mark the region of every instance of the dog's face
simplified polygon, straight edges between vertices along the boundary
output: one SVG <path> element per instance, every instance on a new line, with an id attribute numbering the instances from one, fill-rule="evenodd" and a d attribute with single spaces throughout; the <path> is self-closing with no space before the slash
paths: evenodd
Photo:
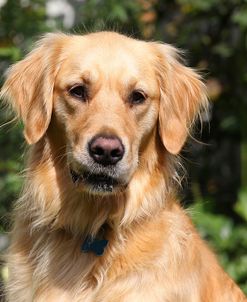
<path id="1" fill-rule="evenodd" d="M 202 83 L 196 73 L 190 69 L 180 64 L 176 59 L 175 50 L 170 46 L 139 41 L 114 33 L 103 32 L 84 36 L 51 35 L 43 39 L 39 47 L 24 60 L 16 64 L 10 71 L 9 77 L 3 89 L 3 94 L 8 96 L 13 100 L 13 104 L 23 120 L 25 127 L 24 133 L 28 142 L 32 144 L 38 142 L 46 133 L 53 115 L 63 129 L 67 154 L 67 161 L 72 180 L 77 188 L 95 193 L 110 193 L 126 187 L 137 169 L 143 152 L 151 139 L 155 136 L 158 129 L 162 143 L 170 153 L 177 154 L 183 145 L 189 128 L 200 108 L 205 102 Z"/>
<path id="2" fill-rule="evenodd" d="M 141 145 L 156 125 L 158 117 L 159 95 L 158 81 L 153 68 L 150 58 L 146 58 L 145 65 L 143 59 L 146 55 L 139 42 L 125 38 L 118 38 L 114 41 L 112 36 L 106 35 L 99 40 L 98 34 L 87 37 L 75 39 L 73 47 L 68 47 L 64 54 L 66 58 L 63 62 L 56 78 L 55 87 L 54 110 L 58 120 L 63 121 L 66 132 L 68 159 L 73 180 L 78 185 L 82 185 L 94 192 L 110 192 L 117 188 L 126 186 L 138 165 L 139 150 Z"/>

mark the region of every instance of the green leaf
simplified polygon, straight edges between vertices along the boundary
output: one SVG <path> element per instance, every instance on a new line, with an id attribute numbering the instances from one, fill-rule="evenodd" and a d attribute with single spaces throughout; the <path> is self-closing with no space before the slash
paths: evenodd
<path id="1" fill-rule="evenodd" d="M 20 59 L 21 57 L 21 52 L 19 48 L 15 47 L 0 47 L 0 57 L 9 57 L 12 61 L 16 61 Z"/>
<path id="2" fill-rule="evenodd" d="M 247 220 L 247 188 L 245 188 L 241 190 L 240 191 L 238 196 L 238 200 L 236 204 L 235 205 L 234 209 L 238 215 L 240 215 L 246 222 Z"/>
<path id="3" fill-rule="evenodd" d="M 247 7 L 240 7 L 242 8 L 238 10 L 233 14 L 232 18 L 233 22 L 237 23 L 239 25 L 243 28 L 247 28 Z"/>

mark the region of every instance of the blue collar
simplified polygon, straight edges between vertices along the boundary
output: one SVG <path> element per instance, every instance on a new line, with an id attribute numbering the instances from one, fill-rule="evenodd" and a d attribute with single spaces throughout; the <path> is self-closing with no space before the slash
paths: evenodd
<path id="1" fill-rule="evenodd" d="M 93 252 L 95 255 L 99 256 L 103 255 L 104 251 L 108 244 L 108 240 L 104 239 L 100 239 L 94 238 L 90 235 L 88 235 L 85 239 L 82 245 L 81 246 L 81 251 L 84 252 Z"/>

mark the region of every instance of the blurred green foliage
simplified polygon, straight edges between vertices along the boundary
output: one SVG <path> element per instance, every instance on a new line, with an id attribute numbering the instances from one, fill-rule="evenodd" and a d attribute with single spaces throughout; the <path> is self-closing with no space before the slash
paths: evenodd
<path id="1" fill-rule="evenodd" d="M 190 207 L 190 211 L 198 230 L 203 238 L 207 240 L 212 249 L 215 250 L 222 265 L 233 278 L 241 285 L 243 290 L 247 293 L 247 286 L 246 282 L 247 276 L 246 270 L 247 266 L 247 252 L 246 254 L 247 247 L 246 224 L 236 224 L 232 218 L 222 214 L 214 214 L 207 209 L 207 205 L 204 200 L 198 200 Z"/>
<path id="2" fill-rule="evenodd" d="M 247 124 L 247 4 L 246 0 L 128 0 L 124 1 L 108 0 L 61 1 L 25 0 L 7 0 L 0 8 L 0 71 L 2 75 L 8 66 L 21 58 L 28 52 L 39 35 L 47 31 L 62 30 L 73 32 L 85 32 L 97 29 L 108 29 L 118 30 L 145 39 L 161 40 L 187 50 L 186 56 L 188 64 L 200 69 L 205 76 L 212 106 L 209 118 L 210 126 L 207 126 L 208 118 L 204 118 L 206 123 L 200 139 L 207 145 L 199 144 L 192 140 L 187 145 L 183 154 L 188 171 L 188 183 L 184 191 L 184 203 L 188 208 L 200 232 L 218 254 L 222 265 L 247 293 Z M 23 159 L 24 145 L 20 127 L 14 127 L 8 124 L 0 128 L 0 215 L 1 219 L 0 230 L 8 229 L 8 215 L 12 201 L 16 199 L 20 191 L 22 179 L 20 172 L 23 167 Z M 72 10 L 72 26 L 66 25 L 65 18 L 70 10 L 66 8 L 61 14 L 61 7 L 65 2 Z M 0 114 L 0 125 L 7 121 L 6 113 L 1 107 Z M 52 15 L 49 11 L 49 5 L 52 1 L 58 13 Z"/>

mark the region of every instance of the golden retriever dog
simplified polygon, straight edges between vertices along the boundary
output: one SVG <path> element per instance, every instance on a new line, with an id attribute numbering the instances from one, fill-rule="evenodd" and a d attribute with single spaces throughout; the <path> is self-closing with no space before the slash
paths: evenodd
<path id="1" fill-rule="evenodd" d="M 241 291 L 219 265 L 214 255 L 199 236 L 186 213 L 179 205 L 176 195 L 176 184 L 179 180 L 178 171 L 178 155 L 192 129 L 193 123 L 207 106 L 204 83 L 196 72 L 182 64 L 176 49 L 166 44 L 136 40 L 113 32 L 100 32 L 83 35 L 49 34 L 39 41 L 35 49 L 23 60 L 11 67 L 1 93 L 23 122 L 26 141 L 31 145 L 27 165 L 26 178 L 22 194 L 15 207 L 11 244 L 7 257 L 9 278 L 6 290 L 7 302 L 137 302 L 238 302 L 247 300 Z"/>

